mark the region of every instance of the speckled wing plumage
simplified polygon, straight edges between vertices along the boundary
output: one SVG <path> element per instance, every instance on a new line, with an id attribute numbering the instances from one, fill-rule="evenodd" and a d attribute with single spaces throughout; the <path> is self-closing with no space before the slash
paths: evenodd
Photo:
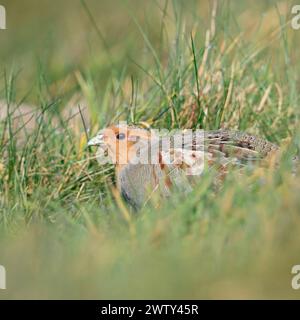
<path id="1" fill-rule="evenodd" d="M 236 131 L 220 130 L 215 131 L 209 131 L 205 132 L 205 143 L 208 153 L 215 153 L 220 155 L 224 159 L 234 160 L 236 163 L 245 164 L 249 162 L 263 159 L 271 153 L 275 152 L 279 149 L 278 146 L 266 140 L 259 137 L 242 132 Z"/>
<path id="2" fill-rule="evenodd" d="M 127 164 L 118 174 L 118 185 L 121 192 L 124 197 L 133 207 L 137 208 L 141 207 L 154 192 L 158 192 L 163 196 L 169 196 L 171 189 L 176 188 L 184 192 L 188 192 L 192 189 L 189 178 L 187 176 L 187 172 L 193 172 L 194 169 L 203 166 L 206 162 L 210 166 L 220 166 L 224 172 L 229 164 L 240 167 L 260 160 L 264 158 L 273 151 L 277 151 L 278 147 L 264 139 L 241 132 L 222 130 L 217 131 L 207 131 L 197 134 L 196 133 L 188 139 L 180 146 L 171 145 L 169 151 L 175 159 L 173 163 L 165 163 L 166 155 L 160 151 L 159 157 L 161 161 L 157 164 Z M 177 163 L 175 157 L 184 158 L 184 162 Z M 175 134 L 173 141 L 181 137 Z M 197 179 L 200 176 L 194 176 L 193 179 Z M 162 138 L 157 143 L 162 143 Z M 183 153 L 185 157 L 181 157 Z"/>

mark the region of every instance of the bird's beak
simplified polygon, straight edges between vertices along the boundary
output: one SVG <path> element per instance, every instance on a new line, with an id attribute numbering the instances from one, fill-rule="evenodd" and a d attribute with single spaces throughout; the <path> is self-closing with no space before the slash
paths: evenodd
<path id="1" fill-rule="evenodd" d="M 88 141 L 88 146 L 99 146 L 104 145 L 104 135 L 102 134 L 98 134 L 98 135 Z"/>

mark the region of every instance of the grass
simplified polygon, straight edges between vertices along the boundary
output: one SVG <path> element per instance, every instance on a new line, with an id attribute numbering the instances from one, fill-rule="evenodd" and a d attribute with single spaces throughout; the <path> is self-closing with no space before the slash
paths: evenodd
<path id="1" fill-rule="evenodd" d="M 0 293 L 1 298 L 255 298 L 299 298 L 299 293 L 291 288 L 291 267 L 300 263 L 299 249 L 300 219 L 300 177 L 291 175 L 291 157 L 299 152 L 299 60 L 299 34 L 289 25 L 291 1 L 272 1 L 262 4 L 220 1 L 216 7 L 208 2 L 155 1 L 143 4 L 135 1 L 106 3 L 86 0 L 75 2 L 66 1 L 58 9 L 48 0 L 44 5 L 50 13 L 42 15 L 41 33 L 37 33 L 39 3 L 28 1 L 29 13 L 19 21 L 17 12 L 24 4 L 3 3 L 11 13 L 10 28 L 0 36 L 6 48 L 1 50 L 0 95 L 7 115 L 2 118 L 0 125 L 0 263 L 6 267 L 8 289 Z M 136 214 L 125 205 L 115 191 L 113 168 L 109 166 L 99 167 L 94 158 L 94 152 L 86 147 L 87 135 L 91 135 L 107 124 L 120 120 L 137 124 L 146 123 L 154 128 L 194 128 L 213 129 L 223 127 L 242 130 L 262 136 L 282 146 L 283 155 L 280 167 L 275 169 L 258 168 L 240 178 L 235 171 L 231 173 L 220 191 L 214 192 L 212 186 L 213 173 L 206 172 L 193 192 L 187 197 L 176 193 L 156 209 L 152 203 Z M 28 118 L 16 116 L 15 107 L 24 103 L 37 106 Z M 19 22 L 27 25 L 26 34 L 15 31 Z M 45 22 L 52 21 L 52 28 Z"/>

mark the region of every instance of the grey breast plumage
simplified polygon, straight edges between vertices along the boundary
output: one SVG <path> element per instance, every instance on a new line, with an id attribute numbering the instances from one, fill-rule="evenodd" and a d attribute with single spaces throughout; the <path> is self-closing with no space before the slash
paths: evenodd
<path id="1" fill-rule="evenodd" d="M 141 164 L 128 164 L 121 169 L 118 175 L 118 185 L 122 195 L 135 209 L 140 208 L 146 200 L 146 194 L 150 194 L 152 189 L 154 192 L 163 177 L 163 173 L 159 165 Z M 166 195 L 169 191 L 165 188 L 162 188 L 162 193 Z"/>

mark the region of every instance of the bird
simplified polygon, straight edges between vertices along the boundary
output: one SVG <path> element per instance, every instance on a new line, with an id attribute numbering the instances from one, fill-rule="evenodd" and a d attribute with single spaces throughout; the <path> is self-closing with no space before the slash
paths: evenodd
<path id="1" fill-rule="evenodd" d="M 239 131 L 223 129 L 215 130 L 180 130 L 162 135 L 156 130 L 151 130 L 132 125 L 122 123 L 115 125 L 111 125 L 99 131 L 93 138 L 88 141 L 88 146 L 98 146 L 97 159 L 100 164 L 107 162 L 113 163 L 115 167 L 117 189 L 128 204 L 136 210 L 145 206 L 150 199 L 158 194 L 162 198 L 169 197 L 174 189 L 184 193 L 189 193 L 193 188 L 192 182 L 198 179 L 206 168 L 216 167 L 220 175 L 218 180 L 222 181 L 231 167 L 243 168 L 250 165 L 254 165 L 262 160 L 279 151 L 279 146 L 265 139 Z"/>

